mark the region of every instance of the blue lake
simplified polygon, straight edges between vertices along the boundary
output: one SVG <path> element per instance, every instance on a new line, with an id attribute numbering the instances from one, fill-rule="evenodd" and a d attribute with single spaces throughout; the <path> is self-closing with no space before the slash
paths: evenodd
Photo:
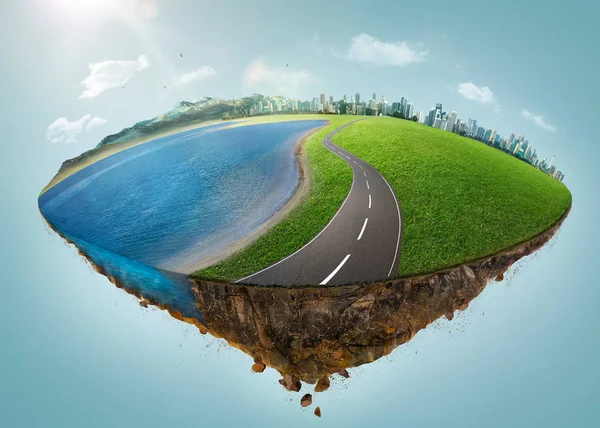
<path id="1" fill-rule="evenodd" d="M 322 120 L 285 122 L 221 129 L 225 124 L 218 124 L 157 139 L 110 156 L 70 176 L 50 189 L 39 198 L 41 212 L 55 228 L 77 243 L 95 247 L 98 265 L 109 254 L 156 268 L 177 272 L 228 246 L 256 230 L 290 198 L 299 183 L 298 165 L 294 153 L 298 139 L 306 132 L 324 124 Z"/>

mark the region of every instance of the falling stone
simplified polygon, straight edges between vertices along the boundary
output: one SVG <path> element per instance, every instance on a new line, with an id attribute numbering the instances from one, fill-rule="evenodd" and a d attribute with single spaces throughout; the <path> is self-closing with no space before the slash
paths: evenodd
<path id="1" fill-rule="evenodd" d="M 265 370 L 266 366 L 264 363 L 260 362 L 257 362 L 252 365 L 252 371 L 253 371 L 257 373 L 261 373 Z"/>
<path id="2" fill-rule="evenodd" d="M 301 406 L 304 407 L 310 406 L 312 403 L 312 395 L 310 394 L 305 394 L 301 399 Z"/>
<path id="3" fill-rule="evenodd" d="M 324 377 L 320 379 L 319 380 L 315 387 L 315 392 L 322 392 L 328 389 L 330 385 L 330 381 L 328 377 Z"/>

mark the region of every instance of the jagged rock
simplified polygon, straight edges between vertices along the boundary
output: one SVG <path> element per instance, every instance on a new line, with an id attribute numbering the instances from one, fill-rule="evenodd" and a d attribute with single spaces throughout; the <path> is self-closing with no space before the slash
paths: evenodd
<path id="1" fill-rule="evenodd" d="M 145 299 L 141 299 L 143 300 L 140 300 L 139 304 L 141 307 L 148 308 L 148 303 Z"/>
<path id="2" fill-rule="evenodd" d="M 322 377 L 317 383 L 314 390 L 316 391 L 314 392 L 322 392 L 328 389 L 330 385 L 330 381 L 329 377 Z"/>
<path id="3" fill-rule="evenodd" d="M 528 241 L 483 260 L 474 261 L 459 267 L 420 276 L 367 284 L 329 287 L 262 287 L 227 284 L 192 279 L 192 287 L 202 319 L 189 318 L 154 300 L 148 301 L 126 283 L 111 276 L 101 266 L 96 269 L 130 294 L 169 312 L 175 318 L 197 325 L 202 333 L 209 332 L 216 338 L 223 338 L 231 345 L 254 357 L 261 355 L 259 362 L 275 369 L 284 377 L 280 382 L 288 391 L 301 391 L 301 381 L 312 384 L 335 372 L 348 378 L 347 368 L 370 363 L 390 353 L 397 347 L 409 341 L 420 331 L 442 316 L 458 310 L 466 309 L 492 279 L 498 277 L 519 259 L 532 253 L 546 243 L 562 224 L 564 217 L 548 231 Z"/>
<path id="4" fill-rule="evenodd" d="M 264 363 L 260 362 L 257 362 L 252 365 L 252 371 L 253 371 L 257 373 L 261 373 L 265 370 L 266 366 Z"/>
<path id="5" fill-rule="evenodd" d="M 454 317 L 454 312 L 452 311 L 448 311 L 445 315 L 448 320 L 451 321 Z"/>
<path id="6" fill-rule="evenodd" d="M 348 372 L 345 368 L 342 368 L 338 370 L 338 374 L 341 376 L 345 378 L 349 378 L 350 376 Z"/>
<path id="7" fill-rule="evenodd" d="M 299 392 L 301 388 L 301 384 L 300 380 L 289 374 L 285 374 L 283 379 L 280 379 L 279 382 L 282 385 L 289 391 Z"/>
<path id="8" fill-rule="evenodd" d="M 320 418 L 321 416 L 321 412 L 320 407 L 316 407 L 314 411 L 314 414 L 318 417 Z"/>
<path id="9" fill-rule="evenodd" d="M 499 274 L 495 279 L 496 283 L 497 282 L 503 281 L 504 277 L 504 272 L 503 272 Z"/>
<path id="10" fill-rule="evenodd" d="M 301 399 L 301 406 L 303 407 L 307 407 L 311 405 L 312 403 L 312 395 L 310 394 L 305 394 Z"/>

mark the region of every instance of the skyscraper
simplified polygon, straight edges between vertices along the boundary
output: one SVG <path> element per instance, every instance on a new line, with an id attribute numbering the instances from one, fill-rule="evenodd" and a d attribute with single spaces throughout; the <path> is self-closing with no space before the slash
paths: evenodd
<path id="1" fill-rule="evenodd" d="M 360 94 L 357 92 L 356 91 L 355 98 L 355 102 L 357 106 L 360 105 Z"/>
<path id="2" fill-rule="evenodd" d="M 436 110 L 435 108 L 431 108 L 428 114 L 426 121 L 426 125 L 429 126 L 434 126 L 434 124 L 436 116 Z"/>
<path id="3" fill-rule="evenodd" d="M 454 128 L 457 118 L 457 112 L 453 111 L 451 113 L 447 115 L 446 124 L 446 130 L 450 132 L 454 132 Z"/>
<path id="4" fill-rule="evenodd" d="M 417 118 L 418 123 L 423 123 L 423 114 L 421 110 L 419 110 L 414 114 L 418 117 Z"/>
<path id="5" fill-rule="evenodd" d="M 513 143 L 515 136 L 515 134 L 513 133 L 511 133 L 509 139 L 508 138 L 508 143 L 509 145 Z"/>
<path id="6" fill-rule="evenodd" d="M 481 141 L 482 139 L 483 141 L 484 137 L 486 131 L 484 127 L 477 127 L 477 130 L 475 134 L 475 138 Z"/>
<path id="7" fill-rule="evenodd" d="M 407 118 L 412 119 L 413 115 L 414 111 L 413 113 L 414 105 L 411 103 L 410 102 L 407 106 L 408 113 Z"/>
<path id="8" fill-rule="evenodd" d="M 407 100 L 406 98 L 402 96 L 400 102 L 400 111 L 406 118 L 407 114 L 406 108 L 407 106 Z"/>
<path id="9" fill-rule="evenodd" d="M 469 129 L 469 136 L 475 136 L 478 130 L 477 120 L 474 119 L 472 122 L 471 126 Z"/>
<path id="10" fill-rule="evenodd" d="M 442 118 L 442 103 L 437 103 L 436 106 L 436 116 L 439 115 L 438 117 Z"/>
<path id="11" fill-rule="evenodd" d="M 488 128 L 485 132 L 483 140 L 486 142 L 489 142 L 491 134 L 492 134 L 492 129 Z"/>
<path id="12" fill-rule="evenodd" d="M 374 91 L 373 96 L 373 98 L 372 99 L 376 101 L 376 94 Z"/>

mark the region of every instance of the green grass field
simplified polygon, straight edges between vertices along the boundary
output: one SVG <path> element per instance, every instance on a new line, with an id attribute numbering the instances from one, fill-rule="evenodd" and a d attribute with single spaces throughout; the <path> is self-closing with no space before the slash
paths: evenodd
<path id="1" fill-rule="evenodd" d="M 334 142 L 371 164 L 386 178 L 394 190 L 403 210 L 403 236 L 400 271 L 402 277 L 430 272 L 494 254 L 505 248 L 527 240 L 551 227 L 563 216 L 571 203 L 571 194 L 564 184 L 525 163 L 487 145 L 457 135 L 404 120 L 388 118 L 378 118 L 357 123 L 336 135 Z"/>
<path id="2" fill-rule="evenodd" d="M 505 248 L 527 240 L 549 228 L 564 215 L 571 202 L 571 194 L 563 184 L 528 165 L 484 144 L 446 132 L 403 120 L 388 118 L 372 118 L 350 126 L 335 136 L 333 141 L 374 166 L 388 181 L 395 191 L 403 211 L 403 237 L 401 253 L 400 276 L 409 276 L 431 272 L 494 254 Z M 333 124 L 312 136 L 305 145 L 307 161 L 312 174 L 311 189 L 308 198 L 284 220 L 243 251 L 220 263 L 195 273 L 194 277 L 230 281 L 246 276 L 282 259 L 304 245 L 322 229 L 336 212 L 350 189 L 353 173 L 348 165 L 322 147 L 321 140 L 330 130 L 357 118 L 346 116 L 326 116 Z"/>

